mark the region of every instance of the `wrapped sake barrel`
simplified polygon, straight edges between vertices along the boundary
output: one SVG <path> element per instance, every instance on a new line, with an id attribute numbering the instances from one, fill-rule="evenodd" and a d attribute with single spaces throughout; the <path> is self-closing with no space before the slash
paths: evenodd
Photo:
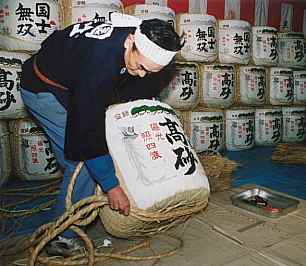
<path id="1" fill-rule="evenodd" d="M 77 0 L 62 0 L 60 1 L 62 11 L 61 26 L 63 28 L 69 25 L 86 21 L 105 22 L 110 21 L 110 14 L 114 12 L 118 12 L 123 13 L 123 8 L 122 4 L 120 0 L 81 0 L 83 1 Z"/>
<path id="2" fill-rule="evenodd" d="M 270 70 L 268 77 L 269 79 L 269 100 L 270 104 L 275 105 L 291 105 L 293 102 L 294 95 L 293 97 L 294 90 L 293 77 L 293 73 L 292 69 L 288 68 L 271 67 Z"/>
<path id="3" fill-rule="evenodd" d="M 272 27 L 262 26 L 253 26 L 252 29 L 252 60 L 255 65 L 275 66 L 278 62 L 278 42 L 277 29 Z"/>
<path id="4" fill-rule="evenodd" d="M 306 104 L 306 70 L 302 70 L 298 71 L 293 71 L 294 89 L 294 98 L 293 103 L 296 104 Z"/>
<path id="5" fill-rule="evenodd" d="M 226 116 L 225 125 L 225 141 L 226 149 L 230 151 L 237 151 L 242 150 L 249 149 L 253 147 L 255 143 L 255 109 L 251 108 L 241 107 L 232 107 L 232 108 L 225 110 L 225 118 Z"/>
<path id="6" fill-rule="evenodd" d="M 25 53 L 4 51 L 0 51 L 0 71 L 1 75 L 0 92 L 0 119 L 14 119 L 26 117 L 27 113 L 20 94 L 20 85 L 21 71 L 21 67 L 24 61 L 30 57 L 29 55 Z"/>
<path id="7" fill-rule="evenodd" d="M 217 23 L 215 17 L 209 15 L 184 13 L 176 16 L 176 30 L 180 36 L 184 36 L 184 41 L 185 43 L 182 49 L 178 54 L 178 58 L 183 59 L 189 61 L 193 61 L 206 62 L 211 63 L 217 59 Z"/>
<path id="8" fill-rule="evenodd" d="M 175 29 L 175 11 L 170 8 L 166 6 L 162 6 L 149 4 L 134 4 L 136 5 L 131 5 L 126 7 L 124 10 L 126 14 L 133 15 L 142 19 L 152 19 L 157 18 L 161 20 L 166 21 L 172 25 Z"/>
<path id="9" fill-rule="evenodd" d="M 280 66 L 289 67 L 305 67 L 306 63 L 306 59 L 305 52 L 306 51 L 304 37 L 303 33 L 291 32 L 287 33 L 278 33 L 279 43 L 279 64 Z"/>
<path id="10" fill-rule="evenodd" d="M 55 30 L 59 28 L 59 8 L 57 0 L 2 0 L 0 5 L 1 11 L 4 15 L 4 20 L 2 28 L 1 26 L 0 39 L 0 45 L 3 49 L 10 50 L 34 51 L 39 50 L 41 42 L 45 39 Z"/>
<path id="11" fill-rule="evenodd" d="M 192 214 L 201 210 L 207 206 L 209 191 L 209 184 L 203 168 L 195 152 L 192 148 L 184 133 L 180 122 L 176 116 L 174 110 L 168 105 L 159 101 L 145 100 L 139 100 L 110 107 L 106 113 L 106 137 L 109 150 L 116 167 L 116 174 L 130 201 L 132 212 L 128 217 L 113 211 L 107 206 L 100 211 L 100 216 L 106 230 L 114 236 L 126 238 L 156 234 L 173 226 L 178 223 L 186 220 Z"/>
<path id="12" fill-rule="evenodd" d="M 199 90 L 201 82 L 200 79 L 200 67 L 197 63 L 193 62 L 176 62 L 176 67 L 177 71 L 174 77 L 170 82 L 162 91 L 159 96 L 161 101 L 166 103 L 170 105 L 171 107 L 182 110 L 189 110 L 195 108 L 198 103 L 199 99 Z"/>
<path id="13" fill-rule="evenodd" d="M 255 115 L 255 144 L 261 146 L 274 146 L 282 140 L 282 111 L 281 107 L 265 106 L 256 108 Z"/>
<path id="14" fill-rule="evenodd" d="M 201 65 L 201 76 L 202 84 L 200 92 L 200 105 L 211 108 L 227 108 L 233 104 L 235 99 L 236 75 L 235 68 L 233 65 L 221 64 L 215 64 L 211 65 Z"/>
<path id="15" fill-rule="evenodd" d="M 193 111 L 184 112 L 184 126 L 186 134 L 189 138 L 190 142 L 194 149 L 197 153 L 205 151 L 220 151 L 224 150 L 225 146 L 225 123 L 224 114 L 223 110 L 219 109 L 207 108 L 198 108 Z"/>
<path id="16" fill-rule="evenodd" d="M 31 119 L 21 119 L 19 120 L 12 120 L 9 124 L 11 132 L 11 147 L 12 151 L 14 168 L 16 176 L 24 180 L 46 180 L 60 177 L 62 175 L 60 171 L 54 154 L 51 149 L 50 143 L 41 128 L 36 125 Z"/>
<path id="17" fill-rule="evenodd" d="M 251 28 L 250 24 L 246 21 L 240 20 L 220 20 L 219 23 L 219 31 L 218 35 L 219 41 L 218 43 L 219 47 L 219 59 L 220 63 L 248 64 L 251 58 Z"/>
<path id="18" fill-rule="evenodd" d="M 235 95 L 237 103 L 240 104 L 251 105 L 256 106 L 265 104 L 267 96 L 267 91 L 266 70 L 264 67 L 256 66 L 239 66 L 237 73 L 237 77 L 238 83 L 237 81 L 236 91 Z"/>
<path id="19" fill-rule="evenodd" d="M 300 142 L 305 140 L 305 128 L 306 124 L 305 121 L 306 107 L 304 106 L 297 106 L 285 107 L 286 106 L 282 107 L 283 119 L 283 134 L 282 138 L 283 142 Z"/>
<path id="20" fill-rule="evenodd" d="M 11 159 L 11 155 L 9 139 L 9 133 L 7 123 L 4 121 L 0 121 L 0 187 L 5 184 L 8 180 L 11 173 L 12 167 Z"/>

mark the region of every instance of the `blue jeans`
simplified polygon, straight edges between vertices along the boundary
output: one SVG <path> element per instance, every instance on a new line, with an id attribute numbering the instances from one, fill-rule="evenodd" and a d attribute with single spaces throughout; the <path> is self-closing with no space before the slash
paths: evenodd
<path id="1" fill-rule="evenodd" d="M 63 180 L 60 187 L 60 192 L 57 198 L 56 204 L 52 211 L 52 218 L 54 219 L 62 215 L 65 211 L 65 198 L 67 193 L 67 189 L 74 171 L 79 162 L 77 162 L 65 159 L 64 152 L 65 131 L 67 114 L 65 109 L 51 93 L 45 92 L 35 94 L 21 88 L 21 97 L 29 112 L 39 121 L 47 136 L 51 144 L 52 149 L 64 174 Z M 73 192 L 72 202 L 74 203 L 82 199 L 94 194 L 96 184 L 93 178 L 90 174 L 85 164 L 82 169 L 77 179 Z M 66 230 L 62 235 L 66 237 L 75 237 L 75 233 L 70 230 Z"/>

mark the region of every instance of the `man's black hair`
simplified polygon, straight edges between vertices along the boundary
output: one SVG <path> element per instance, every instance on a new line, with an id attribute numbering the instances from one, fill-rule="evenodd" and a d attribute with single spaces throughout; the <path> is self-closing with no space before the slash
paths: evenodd
<path id="1" fill-rule="evenodd" d="M 172 25 L 169 23 L 165 21 L 158 19 L 148 19 L 150 20 L 145 20 L 141 23 L 140 28 L 141 33 L 145 34 L 149 39 L 159 46 L 167 50 L 172 51 L 178 51 L 182 48 L 181 39 L 175 31 Z"/>

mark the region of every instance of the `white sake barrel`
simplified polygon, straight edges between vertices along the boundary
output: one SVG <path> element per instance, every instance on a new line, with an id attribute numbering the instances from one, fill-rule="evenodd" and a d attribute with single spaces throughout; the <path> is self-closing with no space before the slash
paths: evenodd
<path id="1" fill-rule="evenodd" d="M 0 121 L 0 187 L 6 183 L 9 179 L 11 172 L 12 168 L 11 155 L 9 139 L 9 133 L 7 123 L 4 121 Z"/>
<path id="2" fill-rule="evenodd" d="M 272 67 L 268 76 L 269 80 L 269 100 L 270 104 L 275 105 L 291 105 L 293 102 L 294 85 L 293 82 L 293 73 L 292 69 L 286 68 L 284 68 Z"/>
<path id="3" fill-rule="evenodd" d="M 14 119 L 26 117 L 27 115 L 26 109 L 21 98 L 20 89 L 21 67 L 24 61 L 30 57 L 29 55 L 24 53 L 4 51 L 0 51 L 0 72 L 1 76 L 0 91 L 0 119 Z"/>
<path id="4" fill-rule="evenodd" d="M 219 23 L 218 43 L 219 47 L 219 59 L 220 63 L 229 63 L 244 64 L 248 64 L 251 58 L 251 28 L 250 24 L 246 21 L 240 20 L 220 20 Z"/>
<path id="5" fill-rule="evenodd" d="M 233 104 L 235 99 L 236 76 L 235 67 L 232 65 L 216 64 L 211 65 L 201 65 L 201 76 L 202 84 L 200 92 L 200 104 L 206 107 L 213 108 L 227 108 Z"/>
<path id="6" fill-rule="evenodd" d="M 282 138 L 283 142 L 297 142 L 304 141 L 306 136 L 305 131 L 306 122 L 305 124 L 306 114 L 306 110 L 305 106 L 293 106 L 291 107 L 282 107 L 283 119 L 283 134 Z"/>
<path id="7" fill-rule="evenodd" d="M 289 32 L 291 33 L 278 33 L 279 43 L 279 64 L 280 66 L 289 67 L 305 67 L 306 65 L 305 44 L 304 37 L 303 33 Z"/>
<path id="8" fill-rule="evenodd" d="M 255 65 L 260 65 L 273 66 L 277 65 L 278 61 L 278 42 L 277 29 L 272 27 L 262 26 L 253 26 L 252 29 L 252 60 Z"/>
<path id="9" fill-rule="evenodd" d="M 241 104 L 252 105 L 256 106 L 265 104 L 267 95 L 267 81 L 266 79 L 267 75 L 265 67 L 253 66 L 239 66 L 237 73 L 237 78 L 238 82 L 237 83 L 236 98 L 238 103 Z"/>
<path id="10" fill-rule="evenodd" d="M 220 151 L 224 150 L 225 146 L 225 123 L 224 114 L 223 110 L 219 109 L 205 108 L 198 108 L 193 111 L 185 112 L 185 126 L 184 124 L 185 131 L 189 138 L 190 142 L 194 149 L 197 153 L 205 151 Z"/>
<path id="11" fill-rule="evenodd" d="M 163 89 L 159 96 L 161 101 L 168 104 L 172 107 L 178 109 L 185 110 L 189 110 L 195 108 L 198 103 L 199 97 L 200 78 L 200 68 L 198 64 L 193 62 L 176 62 L 176 68 L 177 70 L 174 77 L 170 82 L 167 87 Z"/>
<path id="12" fill-rule="evenodd" d="M 135 5 L 131 5 L 125 8 L 125 10 L 124 10 L 126 14 L 133 15 L 142 19 L 152 19 L 156 18 L 161 20 L 166 21 L 172 25 L 175 29 L 175 11 L 170 8 L 166 6 L 153 5 L 143 4 L 137 4 Z"/>
<path id="13" fill-rule="evenodd" d="M 46 180 L 60 177 L 62 175 L 60 171 L 54 154 L 51 149 L 50 143 L 41 129 L 31 119 L 22 119 L 18 120 L 14 120 L 10 121 L 10 126 L 12 134 L 11 136 L 12 154 L 13 156 L 14 168 L 18 177 L 25 180 Z"/>
<path id="14" fill-rule="evenodd" d="M 306 70 L 303 70 L 299 71 L 293 71 L 294 89 L 294 98 L 293 103 L 296 104 L 306 104 Z"/>
<path id="15" fill-rule="evenodd" d="M 225 110 L 225 115 L 226 119 L 225 122 L 226 134 L 225 132 L 226 138 L 225 136 L 226 149 L 230 151 L 237 151 L 242 150 L 249 149 L 253 147 L 255 142 L 255 109 L 251 108 L 237 107 Z"/>
<path id="16" fill-rule="evenodd" d="M 278 144 L 282 139 L 282 111 L 281 107 L 264 106 L 266 107 L 262 107 L 256 108 L 255 115 L 255 144 L 261 146 L 272 146 Z"/>
<path id="17" fill-rule="evenodd" d="M 63 0 L 62 3 L 63 20 L 61 24 L 62 28 L 75 23 L 80 23 L 86 21 L 91 21 L 100 22 L 98 21 L 106 22 L 110 20 L 110 14 L 114 12 L 118 12 L 123 13 L 123 8 L 122 4 L 120 0 L 85 0 L 81 1 L 77 0 Z"/>
<path id="18" fill-rule="evenodd" d="M 217 59 L 217 23 L 215 17 L 209 15 L 195 14 L 184 13 L 176 16 L 176 31 L 178 32 L 179 36 L 183 36 L 185 43 L 182 49 L 178 54 L 178 57 L 188 61 L 208 62 L 211 63 Z"/>
<path id="19" fill-rule="evenodd" d="M 145 100 L 138 100 L 132 102 L 116 105 L 109 108 L 106 113 L 106 137 L 109 150 L 115 164 L 120 184 L 128 196 L 132 207 L 142 210 L 145 216 L 146 211 L 159 213 L 161 206 L 167 207 L 167 213 L 171 218 L 171 207 L 177 206 L 189 208 L 197 200 L 207 201 L 209 190 L 209 185 L 207 177 L 197 155 L 191 146 L 173 109 L 168 105 L 159 101 Z M 143 220 L 139 220 L 134 216 L 123 216 L 107 207 L 101 209 L 100 216 L 107 231 L 116 236 L 125 237 L 138 233 L 137 228 L 142 232 L 150 234 L 153 225 L 165 227 L 169 221 L 158 222 L 154 225 Z M 119 225 L 123 225 L 125 231 L 122 231 Z M 130 233 L 129 229 L 137 231 Z M 170 224 L 174 221 L 170 219 Z M 180 195 L 184 195 L 183 199 Z"/>
<path id="20" fill-rule="evenodd" d="M 1 27 L 0 38 L 0 45 L 3 49 L 10 50 L 15 50 L 36 51 L 40 49 L 40 43 L 44 40 L 55 30 L 59 28 L 59 9 L 58 2 L 54 0 L 2 0 L 0 4 L 1 11 L 4 15 L 4 21 Z"/>

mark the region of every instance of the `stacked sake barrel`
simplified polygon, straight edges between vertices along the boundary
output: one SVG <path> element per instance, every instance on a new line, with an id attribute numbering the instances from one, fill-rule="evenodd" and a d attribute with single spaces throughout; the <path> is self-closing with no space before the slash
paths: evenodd
<path id="1" fill-rule="evenodd" d="M 110 14 L 114 12 L 118 12 L 122 13 L 123 9 L 122 4 L 120 0 L 85 0 L 81 1 L 77 0 L 61 0 L 59 1 L 61 12 L 61 27 L 63 28 L 72 24 L 78 23 L 86 21 L 102 22 L 106 22 L 110 20 Z"/>
<path id="2" fill-rule="evenodd" d="M 184 36 L 185 45 L 177 57 L 178 75 L 160 95 L 161 99 L 181 111 L 184 122 L 184 127 L 194 148 L 199 152 L 212 149 L 218 151 L 225 149 L 232 151 L 237 151 L 251 148 L 255 145 L 271 146 L 283 141 L 302 141 L 306 138 L 304 133 L 305 123 L 305 111 L 304 107 L 306 94 L 305 63 L 305 45 L 303 36 L 298 33 L 278 33 L 277 28 L 262 26 L 252 27 L 248 22 L 240 20 L 217 20 L 213 17 L 205 14 L 186 14 L 176 15 L 176 30 L 179 34 Z M 199 75 L 191 80 L 194 76 L 190 70 L 186 69 L 189 74 L 183 74 L 181 68 L 194 63 L 200 67 Z M 189 95 L 187 99 L 187 84 L 198 84 L 193 87 L 189 85 Z M 223 123 L 220 122 L 220 114 L 223 114 Z M 211 124 L 207 122 L 210 117 Z M 181 84 L 177 81 L 181 78 Z"/>
<path id="3" fill-rule="evenodd" d="M 0 70 L 1 74 L 0 97 L 0 174 L 0 186 L 9 181 L 12 176 L 27 180 L 39 180 L 58 177 L 61 175 L 58 169 L 56 162 L 52 159 L 54 156 L 50 149 L 50 145 L 41 131 L 30 129 L 32 128 L 38 128 L 30 118 L 22 101 L 20 93 L 20 81 L 22 64 L 29 58 L 31 54 L 36 52 L 40 47 L 41 42 L 45 39 L 55 30 L 59 28 L 59 9 L 58 2 L 54 0 L 3 0 L 0 4 L 0 12 L 1 16 L 0 25 Z M 28 121 L 33 125 L 30 127 L 20 126 Z M 25 131 L 32 136 L 24 138 Z"/>

